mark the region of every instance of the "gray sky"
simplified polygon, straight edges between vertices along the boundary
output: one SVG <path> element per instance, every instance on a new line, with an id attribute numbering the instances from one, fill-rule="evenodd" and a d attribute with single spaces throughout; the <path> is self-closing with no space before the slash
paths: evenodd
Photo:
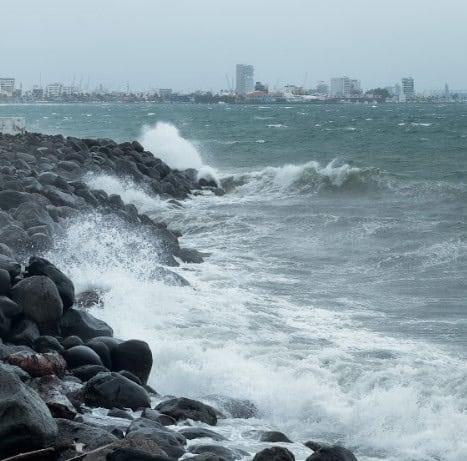
<path id="1" fill-rule="evenodd" d="M 0 0 L 0 76 L 14 76 L 27 87 L 39 82 L 40 73 L 43 83 L 54 81 L 70 82 L 90 79 L 91 88 L 100 83 L 112 88 L 123 88 L 128 80 L 132 89 L 171 87 L 178 90 L 207 89 L 216 90 L 227 87 L 225 74 L 233 77 L 235 63 L 246 63 L 255 65 L 255 78 L 273 86 L 289 83 L 302 84 L 307 74 L 307 87 L 333 76 L 347 75 L 361 79 L 365 88 L 392 84 L 408 74 L 414 76 L 418 90 L 441 88 L 447 81 L 452 89 L 467 89 L 467 0 L 144 0 L 31 0 L 23 2 Z"/>

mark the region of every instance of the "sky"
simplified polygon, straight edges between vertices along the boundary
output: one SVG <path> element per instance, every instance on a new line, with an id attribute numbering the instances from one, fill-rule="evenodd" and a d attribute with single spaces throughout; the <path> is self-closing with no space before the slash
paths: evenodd
<path id="1" fill-rule="evenodd" d="M 364 88 L 392 85 L 404 76 L 414 76 L 417 90 L 440 89 L 447 82 L 451 89 L 467 89 L 467 0 L 160 0 L 32 0 L 22 1 L 0 0 L 0 76 L 14 76 L 26 89 L 35 84 L 57 81 L 67 84 L 80 82 L 92 89 L 101 83 L 109 89 L 124 89 L 128 83 L 131 90 L 170 88 L 180 91 L 225 89 L 235 74 L 235 63 L 253 64 L 255 68 L 255 80 L 266 82 L 272 88 L 290 84 L 314 86 L 317 81 L 345 75 L 360 79 Z"/>

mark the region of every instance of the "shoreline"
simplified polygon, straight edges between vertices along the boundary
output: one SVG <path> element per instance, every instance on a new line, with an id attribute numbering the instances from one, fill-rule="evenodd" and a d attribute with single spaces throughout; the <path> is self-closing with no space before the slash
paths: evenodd
<path id="1" fill-rule="evenodd" d="M 44 450 L 21 459 L 65 460 L 69 459 L 100 460 L 136 460 L 175 459 L 192 455 L 195 461 L 249 459 L 262 460 L 294 460 L 294 454 L 285 447 L 290 441 L 285 434 L 268 430 L 253 436 L 261 442 L 275 444 L 256 454 L 222 446 L 223 436 L 207 428 L 227 416 L 245 418 L 255 417 L 257 410 L 252 402 L 230 399 L 230 411 L 220 402 L 218 407 L 183 397 L 161 396 L 147 384 L 153 363 L 153 356 L 148 344 L 138 339 L 114 339 L 111 326 L 91 315 L 88 310 L 97 305 L 104 308 L 98 292 L 90 290 L 76 294 L 73 282 L 66 274 L 66 267 L 58 267 L 40 256 L 65 234 L 67 218 L 94 211 L 109 219 L 115 216 L 151 236 L 162 276 L 166 282 L 182 286 L 187 282 L 168 268 L 178 266 L 178 260 L 191 264 L 201 264 L 205 256 L 195 249 L 180 247 L 178 234 L 169 230 L 166 224 L 139 212 L 134 205 L 124 203 L 120 196 L 92 189 L 82 179 L 88 173 L 113 175 L 127 178 L 150 189 L 154 195 L 179 206 L 179 202 L 205 189 L 219 195 L 224 192 L 212 181 L 198 180 L 196 170 L 175 171 L 145 150 L 137 141 L 120 143 L 107 139 L 90 139 L 27 133 L 15 136 L 0 135 L 0 220 L 0 381 L 0 413 L 5 415 L 0 422 L 0 460 L 26 452 Z M 310 452 L 309 461 L 355 461 L 354 455 L 345 448 L 306 442 Z M 180 427 L 187 419 L 205 425 Z M 96 412 L 105 414 L 103 418 L 96 417 Z"/>

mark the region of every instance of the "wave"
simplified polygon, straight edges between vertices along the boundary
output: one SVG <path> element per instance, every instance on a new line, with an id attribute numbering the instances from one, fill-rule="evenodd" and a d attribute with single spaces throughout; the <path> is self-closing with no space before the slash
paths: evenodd
<path id="1" fill-rule="evenodd" d="M 280 167 L 267 167 L 262 170 L 250 173 L 235 175 L 225 178 L 221 182 L 223 187 L 229 191 L 235 190 L 250 193 L 257 193 L 262 191 L 277 192 L 283 192 L 314 193 L 322 191 L 346 191 L 363 192 L 371 188 L 377 188 L 382 180 L 382 172 L 376 168 L 360 168 L 352 166 L 346 163 L 339 165 L 336 159 L 323 166 L 318 161 L 311 161 L 301 165 L 288 164 Z"/>
<path id="2" fill-rule="evenodd" d="M 139 140 L 144 147 L 166 163 L 172 168 L 181 170 L 188 169 L 194 169 L 198 170 L 198 180 L 202 178 L 209 180 L 213 180 L 218 184 L 217 174 L 216 170 L 203 162 L 202 156 L 194 144 L 181 136 L 179 130 L 175 125 L 165 122 L 158 122 L 152 126 L 144 126 Z"/>

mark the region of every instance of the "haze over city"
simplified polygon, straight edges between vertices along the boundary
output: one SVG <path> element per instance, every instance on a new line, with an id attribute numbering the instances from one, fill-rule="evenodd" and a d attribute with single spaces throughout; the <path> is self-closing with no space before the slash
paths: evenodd
<path id="1" fill-rule="evenodd" d="M 137 0 L 132 2 L 103 0 L 98 2 L 82 0 L 71 5 L 57 0 L 46 0 L 41 2 L 9 3 L 2 6 L 2 76 L 13 76 L 27 88 L 45 82 L 85 83 L 95 88 L 99 83 L 111 89 L 123 89 L 127 84 L 134 90 L 169 87 L 177 91 L 210 90 L 216 91 L 227 87 L 226 75 L 233 79 L 235 63 L 254 63 L 256 80 L 267 82 L 271 88 L 292 84 L 310 86 L 335 76 L 350 75 L 361 80 L 365 88 L 390 85 L 409 75 L 415 78 L 419 90 L 441 89 L 447 81 L 453 90 L 466 89 L 467 62 L 464 58 L 463 44 L 467 43 L 467 4 L 462 0 L 434 1 L 373 1 L 367 0 L 320 2 L 302 0 L 249 2 L 244 0 L 221 2 L 213 0 L 187 1 L 159 1 Z"/>

